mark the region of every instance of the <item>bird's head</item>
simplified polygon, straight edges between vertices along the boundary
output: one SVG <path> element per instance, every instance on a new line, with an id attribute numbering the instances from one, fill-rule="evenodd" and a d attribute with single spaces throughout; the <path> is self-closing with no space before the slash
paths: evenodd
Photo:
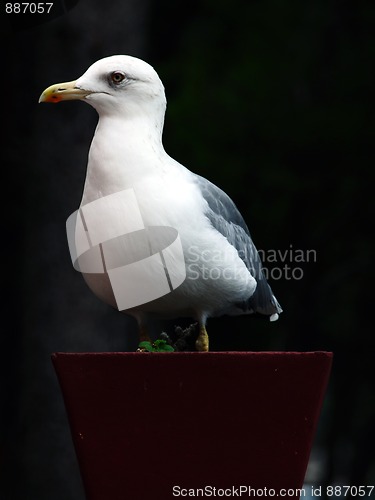
<path id="1" fill-rule="evenodd" d="M 163 84 L 155 70 L 147 63 L 137 58 L 123 55 L 116 55 L 96 61 L 81 77 L 74 81 L 51 85 L 41 94 L 39 102 L 51 102 L 56 103 L 69 100 L 84 100 L 93 106 L 99 114 L 114 113 L 123 115 L 137 113 L 143 110 L 150 112 L 153 107 L 164 113 L 166 104 Z"/>

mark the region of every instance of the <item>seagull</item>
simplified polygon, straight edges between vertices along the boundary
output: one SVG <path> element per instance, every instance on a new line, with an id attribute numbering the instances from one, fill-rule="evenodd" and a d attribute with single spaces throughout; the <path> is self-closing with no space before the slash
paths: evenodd
<path id="1" fill-rule="evenodd" d="M 261 315 L 272 321 L 277 320 L 282 310 L 271 289 L 262 270 L 262 263 L 247 226 L 237 207 L 227 194 L 208 180 L 193 173 L 168 155 L 161 144 L 166 106 L 166 98 L 163 84 L 154 68 L 144 61 L 128 55 L 115 55 L 95 61 L 78 80 L 51 85 L 41 94 L 39 102 L 57 103 L 62 101 L 81 100 L 91 105 L 98 113 L 99 119 L 89 152 L 85 183 L 79 210 L 84 210 L 120 192 L 134 191 L 144 227 L 167 227 L 176 229 L 182 249 L 185 268 L 184 281 L 167 293 L 153 300 L 127 308 L 124 312 L 137 320 L 141 340 L 148 339 L 149 322 L 154 318 L 168 318 L 189 317 L 198 323 L 199 332 L 195 347 L 199 351 L 209 351 L 209 342 L 206 326 L 207 319 L 211 317 L 248 314 Z M 83 272 L 84 279 L 96 296 L 113 307 L 117 305 L 108 272 L 100 273 Z M 94 225 L 100 226 L 103 222 L 94 212 Z M 134 283 L 123 282 L 124 289 L 131 289 Z"/>

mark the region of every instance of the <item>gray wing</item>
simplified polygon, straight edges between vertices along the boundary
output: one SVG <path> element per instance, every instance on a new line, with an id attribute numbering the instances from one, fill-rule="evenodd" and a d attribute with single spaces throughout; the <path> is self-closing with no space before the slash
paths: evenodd
<path id="1" fill-rule="evenodd" d="M 251 238 L 249 230 L 244 220 L 236 206 L 226 193 L 206 179 L 200 176 L 196 175 L 195 180 L 208 204 L 208 210 L 206 214 L 214 228 L 227 238 L 230 244 L 235 247 L 240 257 L 243 261 L 251 274 L 257 280 L 257 286 L 253 295 L 236 306 L 247 312 L 259 313 L 263 315 L 270 316 L 270 319 L 277 319 L 275 315 L 282 312 L 282 310 L 265 278 L 262 268 L 262 263 L 257 250 Z"/>

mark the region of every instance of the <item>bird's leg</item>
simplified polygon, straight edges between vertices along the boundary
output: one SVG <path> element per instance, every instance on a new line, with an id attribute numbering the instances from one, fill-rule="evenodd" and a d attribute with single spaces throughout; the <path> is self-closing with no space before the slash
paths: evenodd
<path id="1" fill-rule="evenodd" d="M 147 332 L 147 327 L 146 329 L 145 325 L 139 325 L 139 343 L 144 342 L 148 342 L 152 345 L 152 341 Z M 147 349 L 144 347 L 138 347 L 137 352 L 147 352 Z"/>
<path id="2" fill-rule="evenodd" d="M 145 325 L 140 325 L 139 330 L 139 341 L 141 342 L 145 341 L 153 343 L 148 333 L 147 329 Z"/>
<path id="3" fill-rule="evenodd" d="M 197 351 L 208 352 L 209 350 L 209 338 L 206 329 L 204 325 L 200 325 L 199 334 L 195 344 L 196 346 Z"/>

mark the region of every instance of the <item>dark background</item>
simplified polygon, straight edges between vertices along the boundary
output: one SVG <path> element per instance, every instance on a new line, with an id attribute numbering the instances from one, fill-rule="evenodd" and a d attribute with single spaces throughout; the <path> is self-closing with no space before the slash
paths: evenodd
<path id="1" fill-rule="evenodd" d="M 1 62 L 2 131 L 1 135 L 3 308 L 1 334 L 0 493 L 1 500 L 83 500 L 83 492 L 61 395 L 49 356 L 54 351 L 110 351 L 135 349 L 136 331 L 132 321 L 98 301 L 72 267 L 66 242 L 65 219 L 78 207 L 83 186 L 87 154 L 97 119 L 94 110 L 83 103 L 67 103 L 57 106 L 37 105 L 39 94 L 50 84 L 77 78 L 97 59 L 120 52 L 143 58 L 155 66 L 166 87 L 168 105 L 164 139 L 165 150 L 183 164 L 219 185 L 234 199 L 249 226 L 258 249 L 316 251 L 316 260 L 295 263 L 296 258 L 265 264 L 266 268 L 301 267 L 303 278 L 269 280 L 284 310 L 277 324 L 247 318 L 211 320 L 208 325 L 212 350 L 332 350 L 335 355 L 333 371 L 306 480 L 319 484 L 375 484 L 375 437 L 373 299 L 374 162 L 375 12 L 373 2 L 327 0 L 279 1 L 204 0 L 181 3 L 170 0 L 124 0 L 110 3 L 90 0 L 55 2 L 60 11 L 55 19 L 18 18 L 1 13 Z"/>

